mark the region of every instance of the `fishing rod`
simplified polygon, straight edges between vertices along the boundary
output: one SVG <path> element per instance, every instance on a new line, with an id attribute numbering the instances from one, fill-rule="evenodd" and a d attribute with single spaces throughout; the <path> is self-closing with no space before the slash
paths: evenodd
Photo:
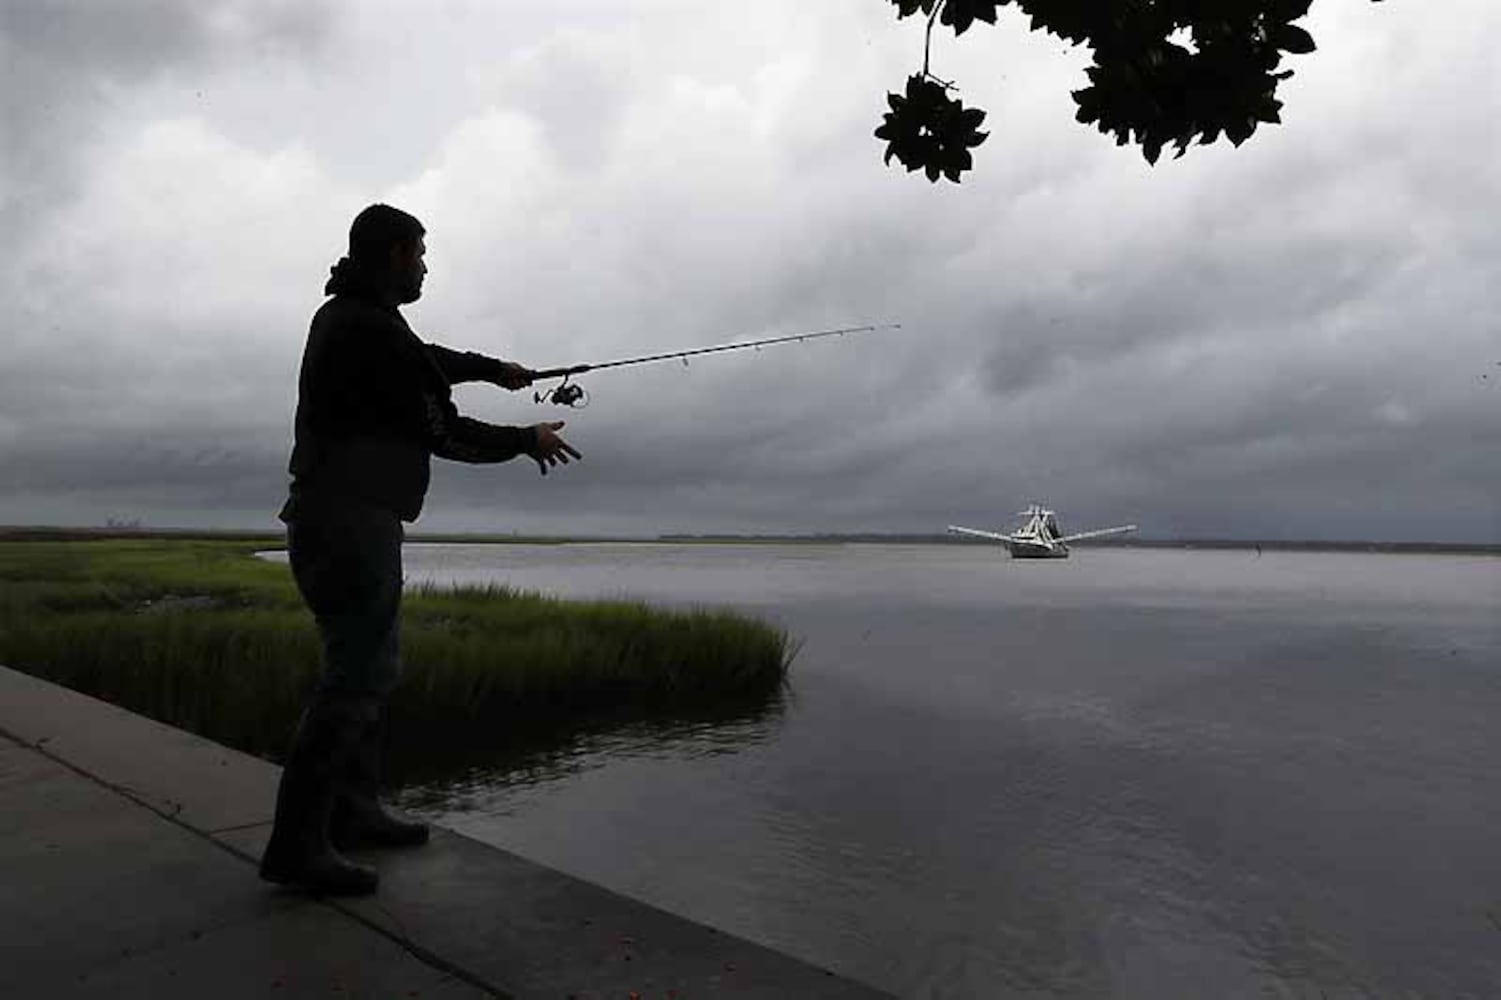
<path id="1" fill-rule="evenodd" d="M 532 373 L 533 381 L 561 377 L 564 381 L 549 392 L 534 392 L 534 403 L 548 402 L 573 408 L 587 407 L 588 394 L 581 386 L 570 380 L 573 376 L 603 369 L 641 364 L 680 358 L 686 366 L 690 357 L 700 355 L 761 347 L 771 345 L 889 329 L 901 329 L 901 324 L 893 323 L 842 328 L 781 336 L 745 342 L 738 342 L 701 348 L 673 351 L 591 364 L 584 364 L 538 370 Z"/>

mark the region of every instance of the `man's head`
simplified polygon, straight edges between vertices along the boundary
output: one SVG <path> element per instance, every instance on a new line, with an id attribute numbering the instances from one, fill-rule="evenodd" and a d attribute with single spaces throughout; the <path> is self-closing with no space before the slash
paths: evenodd
<path id="1" fill-rule="evenodd" d="M 420 298 L 424 276 L 428 272 L 425 263 L 425 229 L 414 216 L 384 204 L 373 204 L 362 210 L 354 219 L 349 234 L 349 260 L 360 269 L 378 280 L 396 304 L 410 303 Z"/>

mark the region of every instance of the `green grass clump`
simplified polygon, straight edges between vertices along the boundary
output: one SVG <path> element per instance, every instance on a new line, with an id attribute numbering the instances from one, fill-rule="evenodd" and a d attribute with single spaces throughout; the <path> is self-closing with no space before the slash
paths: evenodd
<path id="1" fill-rule="evenodd" d="M 264 542 L 128 538 L 124 540 L 0 541 L 0 662 L 246 751 L 275 757 L 283 747 L 320 660 L 318 636 L 284 565 L 252 558 Z M 768 700 L 782 688 L 791 654 L 785 632 L 723 610 L 668 611 L 630 602 L 572 602 L 496 587 L 424 588 L 406 595 L 402 620 L 403 681 L 389 704 L 393 727 L 407 737 L 456 736 L 503 729 L 512 722 L 568 718 L 603 709 L 653 713 Z"/>

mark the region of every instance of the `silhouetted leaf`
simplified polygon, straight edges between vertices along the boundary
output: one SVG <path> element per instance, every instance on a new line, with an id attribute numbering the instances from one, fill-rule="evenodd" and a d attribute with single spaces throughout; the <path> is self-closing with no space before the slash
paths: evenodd
<path id="1" fill-rule="evenodd" d="M 1247 118 L 1237 122 L 1228 122 L 1225 126 L 1226 137 L 1237 147 L 1250 138 L 1256 128 L 1256 122 L 1254 118 Z"/>
<path id="2" fill-rule="evenodd" d="M 1277 48 L 1297 54 L 1306 54 L 1315 51 L 1316 45 L 1311 35 L 1300 27 L 1288 24 L 1277 29 L 1273 35 L 1272 39 Z"/>
<path id="3" fill-rule="evenodd" d="M 916 13 L 920 10 L 926 15 L 931 13 L 937 0 L 891 0 L 898 8 L 898 17 L 903 18 Z"/>
<path id="4" fill-rule="evenodd" d="M 1273 0 L 1270 11 L 1271 15 L 1278 21 L 1287 22 L 1298 20 L 1307 14 L 1311 6 L 1312 0 Z"/>
<path id="5" fill-rule="evenodd" d="M 992 24 L 996 23 L 998 4 L 1007 0 L 946 0 L 944 7 L 939 19 L 941 23 L 952 26 L 956 35 L 962 35 L 973 23 L 976 19 Z"/>

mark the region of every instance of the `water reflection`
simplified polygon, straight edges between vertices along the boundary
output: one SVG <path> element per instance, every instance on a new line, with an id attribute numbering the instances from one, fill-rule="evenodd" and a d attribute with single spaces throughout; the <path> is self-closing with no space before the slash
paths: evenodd
<path id="1" fill-rule="evenodd" d="M 632 759 L 688 761 L 738 753 L 774 739 L 788 708 L 790 692 L 782 690 L 760 700 L 645 714 L 628 710 L 577 718 L 566 722 L 535 722 L 504 727 L 487 739 L 474 736 L 421 744 L 419 753 L 410 751 L 413 741 L 398 741 L 399 749 L 391 755 L 390 781 L 397 787 L 391 797 L 411 811 L 444 816 L 476 811 L 501 816 L 522 808 L 530 795 L 609 763 Z"/>

